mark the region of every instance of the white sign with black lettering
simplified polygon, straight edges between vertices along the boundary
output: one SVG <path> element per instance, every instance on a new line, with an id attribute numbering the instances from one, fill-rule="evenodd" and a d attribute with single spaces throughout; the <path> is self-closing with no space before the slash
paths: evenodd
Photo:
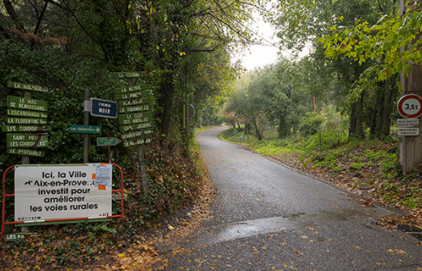
<path id="1" fill-rule="evenodd" d="M 400 128 L 406 128 L 417 127 L 415 126 L 419 125 L 419 119 L 415 118 L 411 119 L 397 119 L 397 127 Z"/>
<path id="2" fill-rule="evenodd" d="M 15 221 L 40 221 L 54 219 L 83 218 L 102 218 L 111 215 L 111 197 L 112 189 L 111 185 L 112 167 L 110 164 L 89 164 L 67 165 L 64 164 L 60 165 L 21 165 L 15 166 Z M 97 174 L 101 180 L 97 182 Z"/>
<path id="3" fill-rule="evenodd" d="M 419 128 L 397 128 L 397 132 L 398 136 L 418 136 L 419 134 Z"/>

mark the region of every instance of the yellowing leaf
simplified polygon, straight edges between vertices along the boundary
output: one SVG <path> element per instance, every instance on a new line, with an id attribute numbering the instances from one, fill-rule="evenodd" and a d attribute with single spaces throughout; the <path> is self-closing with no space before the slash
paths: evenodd
<path id="1" fill-rule="evenodd" d="M 118 257 L 121 258 L 125 257 L 125 253 L 121 253 L 123 254 L 118 254 Z"/>

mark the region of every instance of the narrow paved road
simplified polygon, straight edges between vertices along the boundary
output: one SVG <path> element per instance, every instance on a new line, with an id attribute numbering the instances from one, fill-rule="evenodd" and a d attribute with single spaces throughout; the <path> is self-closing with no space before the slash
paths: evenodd
<path id="1" fill-rule="evenodd" d="M 197 135 L 197 141 L 215 187 L 217 195 L 212 206 L 214 219 L 204 223 L 200 231 L 179 242 L 187 251 L 171 258 L 167 270 L 338 270 L 422 270 L 422 248 L 415 245 L 418 241 L 411 236 L 393 229 L 385 229 L 376 217 L 393 214 L 385 209 L 359 205 L 349 197 L 343 191 L 312 178 L 288 169 L 282 165 L 246 150 L 240 146 L 220 141 L 217 136 L 226 128 L 221 127 L 203 131 Z"/>

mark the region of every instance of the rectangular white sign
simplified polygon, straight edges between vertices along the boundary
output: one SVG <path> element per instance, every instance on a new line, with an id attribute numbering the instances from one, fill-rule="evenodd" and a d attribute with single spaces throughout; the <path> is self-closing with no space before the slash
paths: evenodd
<path id="1" fill-rule="evenodd" d="M 111 215 L 112 171 L 112 164 L 86 164 L 70 165 L 63 164 L 61 165 L 21 165 L 15 166 L 15 221 L 41 221 L 51 219 L 84 218 L 102 218 Z"/>
<path id="2" fill-rule="evenodd" d="M 398 136 L 418 136 L 419 134 L 419 128 L 397 128 L 397 132 Z"/>
<path id="3" fill-rule="evenodd" d="M 419 125 L 419 119 L 397 119 L 397 127 L 401 128 L 405 128 L 416 127 L 414 126 Z"/>

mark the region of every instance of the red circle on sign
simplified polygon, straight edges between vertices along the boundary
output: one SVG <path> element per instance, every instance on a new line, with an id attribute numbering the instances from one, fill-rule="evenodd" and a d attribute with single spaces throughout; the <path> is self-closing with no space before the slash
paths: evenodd
<path id="1" fill-rule="evenodd" d="M 422 115 L 422 98 L 419 96 L 415 94 L 410 94 L 408 95 L 402 96 L 398 102 L 397 107 L 398 111 L 402 117 L 409 118 L 416 118 Z M 411 102 L 417 102 L 413 105 L 417 106 L 416 110 L 415 108 L 410 109 L 411 105 L 410 106 L 405 102 L 409 102 L 409 100 L 415 100 Z"/>

